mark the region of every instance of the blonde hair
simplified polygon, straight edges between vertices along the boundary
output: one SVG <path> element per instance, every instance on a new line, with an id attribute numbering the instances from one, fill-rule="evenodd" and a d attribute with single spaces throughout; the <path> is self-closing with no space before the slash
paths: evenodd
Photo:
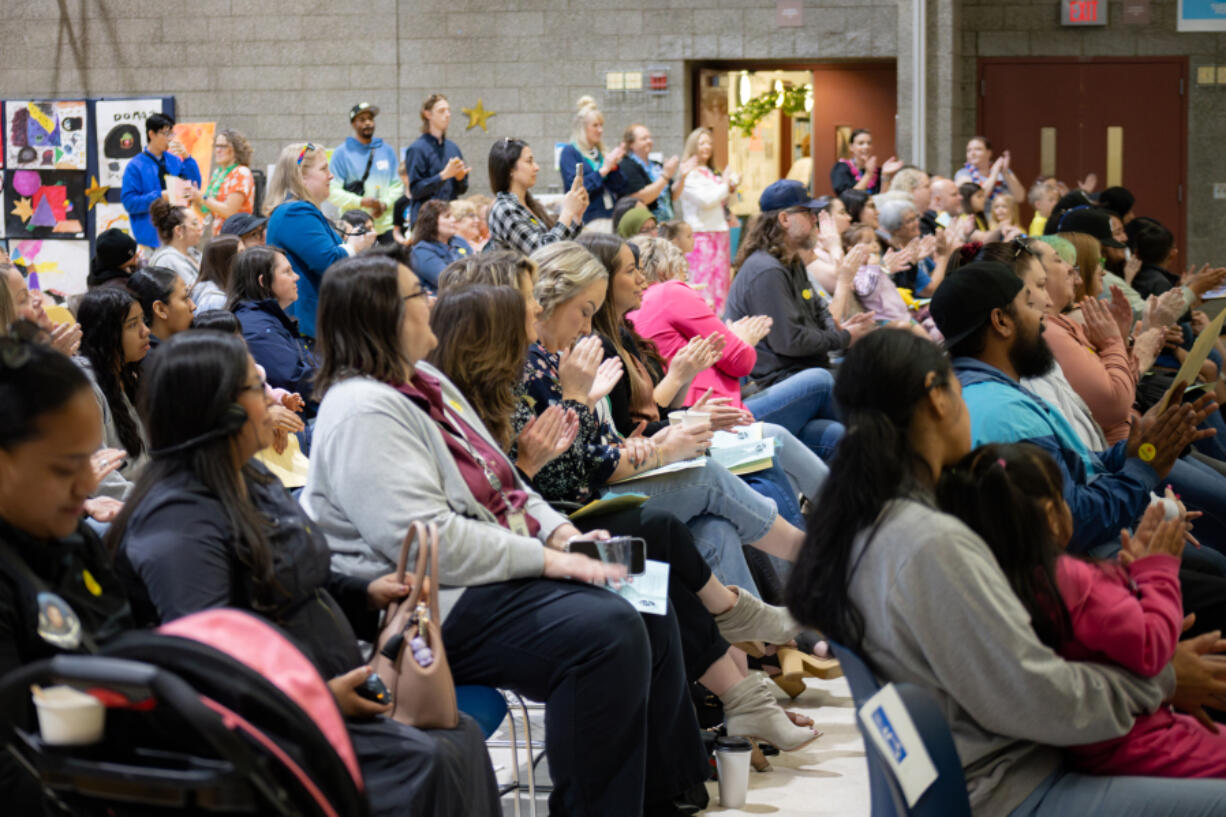
<path id="1" fill-rule="evenodd" d="M 677 246 L 667 239 L 643 235 L 636 235 L 628 242 L 638 248 L 640 264 L 644 275 L 649 283 L 660 283 L 672 280 L 684 280 L 688 275 L 688 264 L 685 256 Z"/>
<path id="2" fill-rule="evenodd" d="M 15 265 L 0 262 L 0 334 L 7 333 L 16 319 L 15 305 L 5 277 L 12 272 L 20 274 Z"/>
<path id="3" fill-rule="evenodd" d="M 696 154 L 698 150 L 698 143 L 701 136 L 705 135 L 711 138 L 713 148 L 714 146 L 714 138 L 711 130 L 704 127 L 700 127 L 693 130 L 686 139 L 683 150 L 682 159 L 683 162 Z M 706 164 L 706 166 L 714 172 L 716 172 L 714 164 L 714 149 Z"/>
<path id="4" fill-rule="evenodd" d="M 572 298 L 597 281 L 607 281 L 609 275 L 604 265 L 580 244 L 571 240 L 544 245 L 533 252 L 529 257 L 537 266 L 537 278 L 533 292 L 543 311 L 542 318 L 548 318 L 556 307 Z"/>
<path id="5" fill-rule="evenodd" d="M 1020 216 L 1019 207 L 1016 199 L 1010 194 L 1001 193 L 995 196 L 990 204 L 987 208 L 989 225 L 990 229 L 995 229 L 1000 225 L 994 216 L 994 212 L 997 202 L 1004 202 L 1008 205 L 1011 222 L 1014 226 L 1020 226 Z"/>
<path id="6" fill-rule="evenodd" d="M 269 215 L 280 205 L 291 198 L 309 202 L 311 199 L 302 181 L 302 171 L 314 166 L 318 160 L 327 161 L 327 155 L 324 148 L 308 143 L 294 143 L 283 148 L 275 164 L 272 176 L 269 182 L 263 208 L 264 216 Z"/>
<path id="7" fill-rule="evenodd" d="M 908 194 L 912 194 L 923 182 L 928 176 L 924 171 L 914 168 L 904 168 L 895 174 L 892 180 L 889 192 L 900 192 Z"/>
<path id="8" fill-rule="evenodd" d="M 598 117 L 603 121 L 603 115 L 593 97 L 585 95 L 576 102 L 576 113 L 572 121 L 572 127 L 571 138 L 573 142 L 585 151 L 589 151 L 594 147 L 602 154 L 606 151 L 602 142 L 594 145 L 588 144 L 585 131 L 587 126 L 594 118 Z"/>
<path id="9" fill-rule="evenodd" d="M 452 217 L 457 220 L 470 216 L 479 216 L 478 206 L 474 202 L 464 199 L 455 199 L 450 202 L 450 212 Z"/>
<path id="10" fill-rule="evenodd" d="M 1101 294 L 1101 275 L 1094 274 L 1099 270 L 1102 251 L 1100 240 L 1088 234 L 1077 232 L 1061 232 L 1056 235 L 1072 243 L 1075 253 L 1076 265 L 1079 270 L 1079 279 L 1075 288 L 1075 302 L 1079 302 L 1087 295 L 1096 299 Z"/>

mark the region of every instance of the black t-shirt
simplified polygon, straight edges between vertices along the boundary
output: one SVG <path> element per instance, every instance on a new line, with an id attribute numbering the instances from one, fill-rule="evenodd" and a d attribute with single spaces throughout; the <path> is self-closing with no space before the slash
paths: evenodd
<path id="1" fill-rule="evenodd" d="M 618 165 L 626 184 L 621 195 L 630 195 L 652 184 L 652 180 L 646 170 L 634 159 L 628 156 Z M 655 204 L 655 200 L 645 203 L 650 208 Z"/>
<path id="2" fill-rule="evenodd" d="M 400 196 L 393 206 L 393 220 L 395 227 L 399 229 L 403 237 L 407 239 L 411 231 L 410 223 L 411 199 L 407 196 Z"/>

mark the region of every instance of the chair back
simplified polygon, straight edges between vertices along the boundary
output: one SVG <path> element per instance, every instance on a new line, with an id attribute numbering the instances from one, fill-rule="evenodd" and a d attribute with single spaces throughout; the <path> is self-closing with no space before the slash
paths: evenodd
<path id="1" fill-rule="evenodd" d="M 890 767 L 879 753 L 873 740 L 857 715 L 856 722 L 864 741 L 869 775 L 871 806 L 871 817 L 972 817 L 961 763 L 948 725 L 932 694 L 914 684 L 900 683 L 895 686 L 914 723 L 922 741 L 937 770 L 938 778 L 912 807 L 908 806 Z M 857 710 L 882 687 L 865 660 L 854 651 L 838 643 L 829 642 L 849 684 Z"/>

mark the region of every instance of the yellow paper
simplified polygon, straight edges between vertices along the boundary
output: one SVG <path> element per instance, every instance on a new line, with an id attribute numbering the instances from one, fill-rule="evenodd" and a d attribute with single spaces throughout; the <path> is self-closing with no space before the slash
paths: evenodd
<path id="1" fill-rule="evenodd" d="M 635 493 L 628 493 L 609 496 L 593 501 L 568 515 L 572 521 L 579 520 L 587 516 L 595 514 L 607 514 L 638 507 L 647 501 L 648 497 L 644 495 Z"/>
<path id="2" fill-rule="evenodd" d="M 1158 412 L 1163 411 L 1166 407 L 1176 384 L 1182 382 L 1189 387 L 1196 382 L 1201 368 L 1208 356 L 1220 334 L 1223 324 L 1226 319 L 1226 310 L 1222 310 L 1197 337 L 1192 347 L 1180 368 L 1171 386 L 1164 395 L 1159 404 Z"/>
<path id="3" fill-rule="evenodd" d="M 305 486 L 309 465 L 309 460 L 301 451 L 296 435 L 289 434 L 289 443 L 284 453 L 278 455 L 272 447 L 267 448 L 257 453 L 256 458 L 270 470 L 283 484 L 288 489 L 299 488 Z"/>

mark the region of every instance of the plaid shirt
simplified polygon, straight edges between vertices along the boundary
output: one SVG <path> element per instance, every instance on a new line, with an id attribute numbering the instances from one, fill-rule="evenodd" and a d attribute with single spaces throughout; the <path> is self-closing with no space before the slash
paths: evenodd
<path id="1" fill-rule="evenodd" d="M 534 214 L 510 192 L 501 192 L 496 195 L 487 217 L 490 234 L 489 248 L 515 250 L 528 255 L 538 247 L 558 241 L 574 239 L 580 232 L 583 224 L 579 223 L 570 226 L 559 223 L 546 230 Z"/>

